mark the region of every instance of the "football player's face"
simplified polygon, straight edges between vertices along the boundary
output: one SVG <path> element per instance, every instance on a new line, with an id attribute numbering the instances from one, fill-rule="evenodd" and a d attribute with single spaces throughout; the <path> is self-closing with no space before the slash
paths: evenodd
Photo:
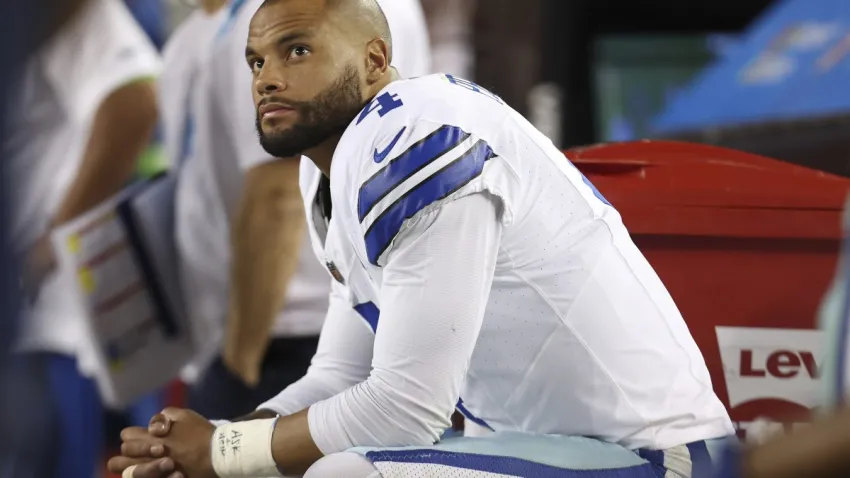
<path id="1" fill-rule="evenodd" d="M 252 92 L 257 111 L 256 124 L 261 142 L 266 151 L 277 157 L 287 157 L 300 154 L 343 130 L 363 106 L 360 75 L 353 46 L 343 40 L 344 36 L 338 25 L 324 15 L 324 0 L 282 0 L 266 5 L 256 13 L 251 23 L 245 56 L 254 78 Z"/>

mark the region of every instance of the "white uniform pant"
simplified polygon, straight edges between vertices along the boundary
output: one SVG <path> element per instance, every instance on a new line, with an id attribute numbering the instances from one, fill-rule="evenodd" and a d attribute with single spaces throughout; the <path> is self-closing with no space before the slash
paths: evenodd
<path id="1" fill-rule="evenodd" d="M 502 431 L 483 438 L 449 438 L 433 446 L 389 448 L 359 448 L 326 456 L 314 464 L 303 478 L 419 478 L 449 476 L 456 478 L 489 478 L 527 476 L 563 477 L 574 476 L 577 471 L 592 471 L 595 478 L 697 478 L 713 476 L 717 456 L 730 439 L 726 438 L 696 442 L 663 450 L 628 450 L 618 445 L 581 437 L 530 435 Z"/>

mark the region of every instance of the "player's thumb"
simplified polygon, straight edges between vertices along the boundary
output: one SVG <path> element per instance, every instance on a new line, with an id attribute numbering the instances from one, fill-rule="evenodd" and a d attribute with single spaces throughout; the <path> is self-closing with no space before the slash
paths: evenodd
<path id="1" fill-rule="evenodd" d="M 173 419 L 166 414 L 166 409 L 164 411 L 153 416 L 149 422 L 148 431 L 152 436 L 161 437 L 165 436 L 169 433 Z"/>

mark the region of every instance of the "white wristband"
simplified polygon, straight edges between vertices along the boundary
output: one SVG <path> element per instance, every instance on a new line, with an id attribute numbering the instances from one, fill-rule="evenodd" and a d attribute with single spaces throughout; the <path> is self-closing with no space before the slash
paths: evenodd
<path id="1" fill-rule="evenodd" d="M 137 467 L 137 465 L 131 465 L 131 466 L 125 469 L 122 473 L 122 478 L 133 478 L 133 476 L 134 472 Z"/>
<path id="2" fill-rule="evenodd" d="M 272 456 L 271 442 L 277 418 L 271 418 L 231 423 L 219 426 L 215 430 L 211 445 L 211 457 L 214 470 L 220 478 L 282 477 Z"/>

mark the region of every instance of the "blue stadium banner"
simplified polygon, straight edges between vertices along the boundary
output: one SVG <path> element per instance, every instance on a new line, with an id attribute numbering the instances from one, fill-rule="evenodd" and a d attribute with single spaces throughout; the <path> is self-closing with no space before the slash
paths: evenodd
<path id="1" fill-rule="evenodd" d="M 653 133 L 667 134 L 715 127 L 838 116 L 850 113 L 850 27 L 850 0 L 780 0 L 753 23 L 732 51 L 700 73 L 692 84 L 670 102 L 667 108 L 653 121 Z"/>

